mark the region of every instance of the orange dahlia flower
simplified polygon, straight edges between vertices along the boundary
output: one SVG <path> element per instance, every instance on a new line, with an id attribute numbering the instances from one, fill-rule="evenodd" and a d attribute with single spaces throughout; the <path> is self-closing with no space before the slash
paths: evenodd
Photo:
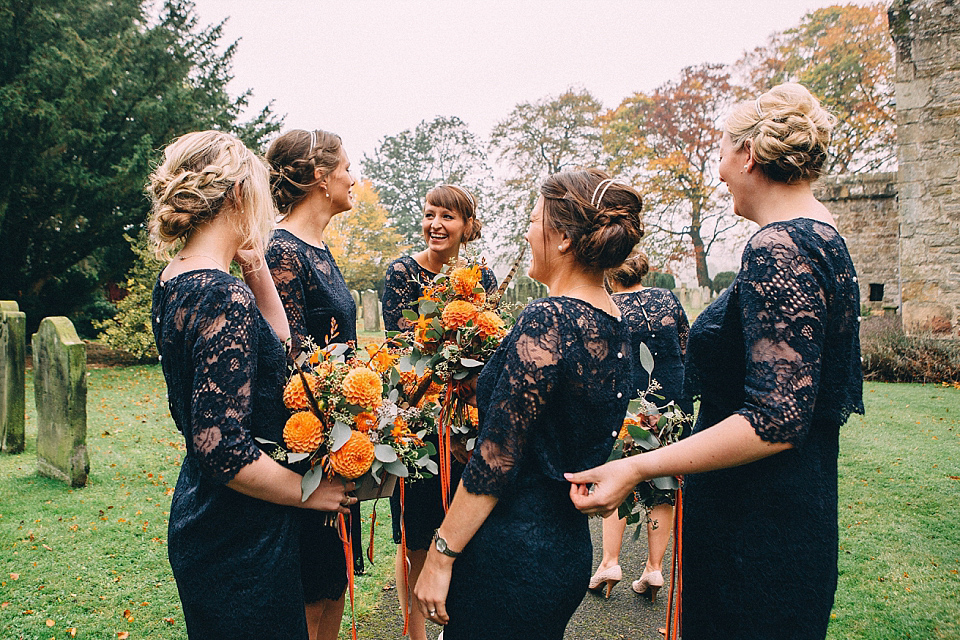
<path id="1" fill-rule="evenodd" d="M 453 270 L 450 275 L 450 279 L 455 295 L 462 297 L 472 296 L 474 288 L 476 288 L 481 279 L 482 274 L 480 265 L 475 265 L 472 267 L 462 267 Z"/>
<path id="2" fill-rule="evenodd" d="M 375 428 L 377 423 L 375 415 L 371 412 L 361 412 L 355 416 L 354 423 L 357 430 L 361 432 L 365 433 Z"/>
<path id="3" fill-rule="evenodd" d="M 477 333 L 481 338 L 485 338 L 497 336 L 501 334 L 504 324 L 502 318 L 494 311 L 487 310 L 479 313 L 474 321 L 477 327 Z"/>
<path id="4" fill-rule="evenodd" d="M 311 411 L 301 411 L 293 414 L 286 423 L 283 430 L 283 438 L 289 449 L 295 453 L 312 453 L 324 441 L 323 424 Z"/>
<path id="5" fill-rule="evenodd" d="M 445 328 L 449 330 L 454 330 L 462 327 L 476 318 L 478 311 L 477 307 L 469 302 L 461 300 L 454 300 L 445 307 L 442 313 L 442 323 Z"/>
<path id="6" fill-rule="evenodd" d="M 352 431 L 349 440 L 338 450 L 330 454 L 330 461 L 334 471 L 345 478 L 354 479 L 364 474 L 371 466 L 374 459 L 374 446 L 368 437 L 358 431 Z"/>
<path id="7" fill-rule="evenodd" d="M 309 405 L 300 374 L 294 374 L 287 384 L 283 392 L 283 402 L 288 409 L 295 410 L 303 410 L 308 409 Z M 305 374 L 308 386 L 312 393 L 316 395 L 319 383 L 319 379 L 315 376 L 311 374 Z"/>
<path id="8" fill-rule="evenodd" d="M 382 395 L 382 383 L 379 375 L 367 367 L 360 367 L 350 371 L 344 379 L 341 386 L 346 400 L 351 404 L 364 407 L 373 407 L 380 404 Z"/>

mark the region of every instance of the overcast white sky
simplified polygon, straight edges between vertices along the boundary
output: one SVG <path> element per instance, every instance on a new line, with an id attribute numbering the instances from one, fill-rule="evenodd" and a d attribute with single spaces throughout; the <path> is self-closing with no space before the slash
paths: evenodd
<path id="1" fill-rule="evenodd" d="M 763 43 L 772 32 L 794 26 L 807 11 L 835 3 L 820 0 L 341 0 L 195 0 L 202 24 L 227 20 L 225 40 L 240 40 L 234 66 L 233 93 L 249 88 L 254 91 L 252 106 L 260 108 L 273 98 L 276 111 L 287 116 L 284 128 L 323 128 L 340 134 L 357 171 L 363 153 L 371 154 L 381 139 L 439 115 L 460 117 L 482 137 L 518 103 L 557 94 L 571 86 L 586 88 L 611 108 L 634 91 L 648 91 L 678 75 L 680 68 L 703 62 L 734 62 L 743 52 Z"/>

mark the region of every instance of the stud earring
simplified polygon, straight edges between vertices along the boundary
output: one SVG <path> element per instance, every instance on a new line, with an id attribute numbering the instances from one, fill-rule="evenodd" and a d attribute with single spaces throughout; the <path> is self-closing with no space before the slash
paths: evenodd
<path id="1" fill-rule="evenodd" d="M 744 171 L 747 171 L 748 169 L 748 165 L 744 165 L 744 168 L 743 166 Z"/>
<path id="2" fill-rule="evenodd" d="M 562 245 L 558 245 L 558 250 L 562 252 L 563 251 L 563 247 Z"/>
<path id="3" fill-rule="evenodd" d="M 325 193 L 325 197 L 328 198 L 330 197 L 330 195 L 327 191 L 327 193 Z"/>

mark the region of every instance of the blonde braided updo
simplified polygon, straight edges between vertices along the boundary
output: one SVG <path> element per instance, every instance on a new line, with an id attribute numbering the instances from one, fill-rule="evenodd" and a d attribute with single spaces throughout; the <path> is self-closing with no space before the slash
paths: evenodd
<path id="1" fill-rule="evenodd" d="M 195 230 L 229 209 L 242 239 L 241 248 L 262 251 L 268 234 L 272 228 L 275 211 L 269 196 L 268 172 L 264 163 L 235 136 L 221 131 L 209 131 L 187 133 L 166 146 L 163 163 L 149 176 L 147 192 L 152 202 L 148 228 L 151 240 L 155 245 L 158 256 L 169 259 L 172 248 L 190 237 Z"/>
<path id="2" fill-rule="evenodd" d="M 753 160 L 770 179 L 789 184 L 813 181 L 820 177 L 827 155 L 827 149 L 836 120 L 804 86 L 794 83 L 786 83 L 774 87 L 754 100 L 739 104 L 727 118 L 725 128 L 735 149 L 740 149 L 749 139 Z"/>
<path id="3" fill-rule="evenodd" d="M 266 159 L 270 166 L 270 180 L 272 196 L 277 207 L 281 214 L 287 214 L 300 202 L 324 179 L 338 167 L 341 161 L 342 140 L 337 134 L 321 130 L 309 131 L 299 129 L 286 132 L 274 140 L 267 150 Z"/>

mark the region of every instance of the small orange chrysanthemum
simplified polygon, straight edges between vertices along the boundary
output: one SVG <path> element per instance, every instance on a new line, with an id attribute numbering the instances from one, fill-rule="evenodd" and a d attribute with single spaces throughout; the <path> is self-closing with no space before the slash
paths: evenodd
<path id="1" fill-rule="evenodd" d="M 349 440 L 338 450 L 330 454 L 330 461 L 334 471 L 345 478 L 354 479 L 364 474 L 371 466 L 374 459 L 374 446 L 368 437 L 358 431 L 352 431 Z"/>
<path id="2" fill-rule="evenodd" d="M 476 288 L 481 279 L 482 274 L 480 265 L 475 265 L 472 267 L 462 267 L 453 270 L 450 275 L 450 282 L 452 283 L 454 294 L 461 297 L 466 297 L 472 295 L 474 288 Z"/>
<path id="3" fill-rule="evenodd" d="M 300 375 L 297 374 L 291 377 L 284 390 L 283 395 L 283 402 L 288 409 L 295 410 L 303 410 L 308 408 L 309 404 L 305 393 Z M 311 374 L 306 374 L 307 384 L 312 393 L 316 394 L 319 382 L 318 378 Z"/>
<path id="4" fill-rule="evenodd" d="M 382 397 L 382 383 L 379 375 L 366 367 L 360 367 L 350 371 L 344 379 L 341 386 L 346 400 L 351 404 L 364 407 L 373 407 L 379 405 Z"/>
<path id="5" fill-rule="evenodd" d="M 289 449 L 295 453 L 312 453 L 324 440 L 323 425 L 319 419 L 310 411 L 301 411 L 293 414 L 286 423 L 283 430 L 283 438 Z"/>
<path id="6" fill-rule="evenodd" d="M 477 332 L 479 336 L 483 338 L 499 336 L 501 334 L 504 324 L 502 318 L 494 311 L 487 310 L 479 313 L 474 321 L 477 327 Z"/>
<path id="7" fill-rule="evenodd" d="M 376 427 L 376 416 L 371 412 L 361 412 L 355 416 L 354 422 L 357 430 L 364 433 Z"/>
<path id="8" fill-rule="evenodd" d="M 449 330 L 454 330 L 462 327 L 476 318 L 478 311 L 477 307 L 470 302 L 459 300 L 454 300 L 445 307 L 442 313 L 442 323 L 445 328 Z"/>

